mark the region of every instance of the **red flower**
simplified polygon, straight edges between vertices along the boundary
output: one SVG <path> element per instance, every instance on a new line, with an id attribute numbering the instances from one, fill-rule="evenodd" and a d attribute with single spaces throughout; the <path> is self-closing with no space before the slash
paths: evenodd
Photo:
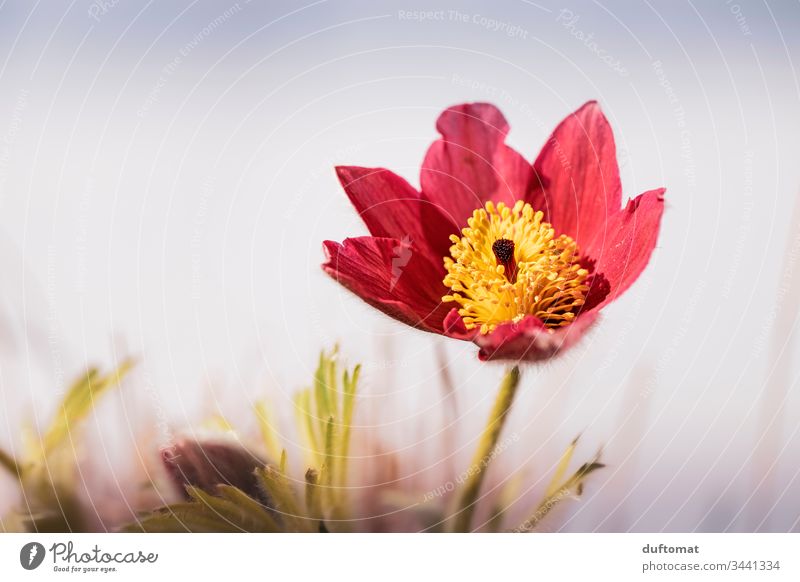
<path id="1" fill-rule="evenodd" d="M 644 192 L 621 208 L 621 187 L 612 130 L 596 102 L 589 102 L 565 119 L 551 135 L 533 165 L 505 143 L 509 125 L 497 107 L 482 103 L 454 106 L 441 113 L 436 126 L 442 137 L 428 149 L 421 172 L 421 192 L 397 175 L 383 168 L 337 167 L 338 179 L 372 235 L 325 243 L 325 271 L 372 306 L 401 321 L 420 329 L 477 343 L 480 359 L 543 360 L 576 343 L 595 321 L 600 310 L 624 292 L 635 281 L 648 262 L 656 242 L 664 204 L 664 188 Z"/>

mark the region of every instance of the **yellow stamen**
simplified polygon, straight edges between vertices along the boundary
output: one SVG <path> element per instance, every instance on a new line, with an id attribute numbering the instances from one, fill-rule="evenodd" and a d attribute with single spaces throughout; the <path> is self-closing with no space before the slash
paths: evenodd
<path id="1" fill-rule="evenodd" d="M 443 283 L 453 291 L 442 299 L 446 302 L 456 302 L 467 329 L 480 328 L 481 333 L 489 333 L 502 323 L 519 321 L 526 315 L 535 315 L 549 328 L 571 324 L 582 305 L 589 288 L 586 282 L 588 271 L 580 266 L 577 244 L 567 235 L 556 236 L 552 225 L 542 221 L 543 213 L 535 210 L 528 204 L 518 200 L 512 209 L 501 203 L 486 202 L 485 208 L 475 210 L 460 238 L 452 234 L 451 257 L 443 258 L 447 273 Z M 514 273 L 505 273 L 510 265 Z"/>

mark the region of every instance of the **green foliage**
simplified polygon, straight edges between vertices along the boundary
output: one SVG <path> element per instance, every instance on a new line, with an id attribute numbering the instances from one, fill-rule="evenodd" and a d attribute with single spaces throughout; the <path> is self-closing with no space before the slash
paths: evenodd
<path id="1" fill-rule="evenodd" d="M 340 372 L 336 350 L 321 353 L 312 387 L 300 391 L 295 398 L 297 427 L 304 438 L 309 465 L 302 480 L 294 480 L 287 474 L 287 453 L 279 447 L 279 439 L 265 402 L 256 403 L 255 410 L 264 447 L 271 458 L 277 458 L 280 450 L 280 462 L 277 467 L 269 464 L 253 468 L 261 494 L 260 500 L 232 486 L 218 485 L 215 491 L 204 491 L 194 487 L 186 487 L 190 500 L 161 508 L 123 529 L 129 532 L 319 532 L 342 530 L 341 521 L 347 517 L 345 488 L 347 484 L 347 463 L 359 370 L 358 365 L 351 371 Z"/>
<path id="2" fill-rule="evenodd" d="M 129 360 L 124 362 L 112 373 L 102 376 L 97 368 L 91 368 L 69 388 L 49 428 L 42 439 L 42 452 L 45 458 L 71 438 L 73 429 L 77 427 L 92 410 L 97 399 L 101 397 L 111 388 L 119 384 L 121 380 L 130 370 L 133 366 L 133 362 Z"/>
<path id="3" fill-rule="evenodd" d="M 278 437 L 272 417 L 265 402 L 257 402 L 254 406 L 254 410 L 258 423 L 263 443 L 269 458 L 277 458 L 281 454 L 281 450 L 278 444 Z"/>
<path id="4" fill-rule="evenodd" d="M 253 407 L 267 459 L 279 459 L 278 465 L 268 464 L 252 467 L 253 487 L 248 492 L 227 483 L 204 487 L 186 486 L 187 500 L 156 509 L 122 530 L 134 532 L 303 532 L 347 531 L 347 525 L 353 517 L 347 494 L 351 437 L 360 367 L 341 371 L 336 350 L 321 353 L 311 386 L 295 395 L 297 427 L 303 439 L 306 470 L 302 478 L 294 479 L 290 476 L 286 451 L 282 445 L 267 403 L 259 402 Z M 25 508 L 0 521 L 0 529 L 39 532 L 87 531 L 92 529 L 85 516 L 90 515 L 76 494 L 74 451 L 80 443 L 80 428 L 98 400 L 121 381 L 133 365 L 128 361 L 106 375 L 96 369 L 90 369 L 70 386 L 40 441 L 20 460 L 0 449 L 0 467 L 16 477 L 24 494 Z M 577 444 L 577 438 L 567 448 L 558 462 L 542 499 L 532 516 L 513 531 L 534 531 L 556 505 L 565 499 L 581 495 L 587 477 L 602 466 L 598 456 L 569 474 Z M 486 530 L 501 532 L 508 508 L 518 497 L 520 483 L 518 474 L 503 489 L 493 504 Z M 419 506 L 420 517 L 430 531 L 441 531 L 447 522 L 443 509 L 433 504 Z M 493 456 L 494 444 L 501 427 L 499 423 L 479 459 L 484 470 Z M 401 495 L 400 491 L 389 490 L 381 492 L 385 499 Z M 222 419 L 215 421 L 228 432 L 234 429 Z M 508 411 L 504 408 L 496 417 L 504 419 Z M 406 500 L 398 505 L 409 507 Z"/>
<path id="5" fill-rule="evenodd" d="M 521 532 L 533 532 L 546 516 L 563 500 L 574 496 L 578 497 L 582 495 L 585 481 L 589 475 L 595 471 L 604 467 L 599 461 L 599 452 L 592 461 L 583 464 L 572 474 L 566 478 L 567 472 L 578 443 L 577 437 L 569 445 L 559 461 L 554 474 L 546 490 L 543 498 L 533 514 L 514 531 Z"/>
<path id="6" fill-rule="evenodd" d="M 75 457 L 74 452 L 80 441 L 79 429 L 97 401 L 113 387 L 117 386 L 133 366 L 132 361 L 125 361 L 116 370 L 104 375 L 96 368 L 91 368 L 69 387 L 42 439 L 19 461 L 7 453 L 0 451 L 0 465 L 16 476 L 24 498 L 24 506 L 1 523 L 12 525 L 9 529 L 40 532 L 88 531 L 89 527 L 85 519 L 86 512 L 75 492 Z"/>
<path id="7" fill-rule="evenodd" d="M 343 523 L 348 513 L 346 496 L 349 454 L 353 417 L 361 365 L 356 365 L 353 370 L 340 372 L 338 362 L 338 348 L 335 347 L 330 353 L 321 352 L 312 387 L 300 391 L 295 398 L 298 427 L 305 440 L 309 467 L 314 473 L 314 482 L 310 483 L 306 472 L 306 487 L 315 489 L 311 496 L 319 505 L 323 519 L 339 521 L 335 529 L 343 529 Z"/>
<path id="8" fill-rule="evenodd" d="M 281 528 L 268 507 L 250 497 L 238 488 L 226 485 L 218 485 L 215 496 L 194 487 L 186 487 L 191 501 L 171 505 L 158 510 L 136 523 L 126 527 L 123 531 L 152 533 L 179 532 L 219 532 L 223 533 L 244 532 L 260 532 L 269 533 L 281 531 Z"/>

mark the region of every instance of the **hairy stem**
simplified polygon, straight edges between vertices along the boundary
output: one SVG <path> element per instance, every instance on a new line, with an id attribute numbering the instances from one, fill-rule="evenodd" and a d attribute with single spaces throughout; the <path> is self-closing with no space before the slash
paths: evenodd
<path id="1" fill-rule="evenodd" d="M 475 508 L 486 471 L 492 459 L 495 448 L 513 402 L 520 381 L 520 371 L 518 366 L 514 366 L 506 374 L 502 382 L 487 424 L 484 429 L 458 499 L 458 504 L 454 522 L 453 530 L 457 532 L 465 532 L 470 531 L 471 523 Z"/>

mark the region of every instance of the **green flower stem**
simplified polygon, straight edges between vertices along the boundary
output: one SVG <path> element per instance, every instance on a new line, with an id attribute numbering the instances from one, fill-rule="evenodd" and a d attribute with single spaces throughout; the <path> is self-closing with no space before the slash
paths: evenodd
<path id="1" fill-rule="evenodd" d="M 470 531 L 471 523 L 483 480 L 504 425 L 513 402 L 520 381 L 520 371 L 518 366 L 514 366 L 506 374 L 502 382 L 487 424 L 484 429 L 458 500 L 453 530 L 457 532 L 465 532 Z"/>

